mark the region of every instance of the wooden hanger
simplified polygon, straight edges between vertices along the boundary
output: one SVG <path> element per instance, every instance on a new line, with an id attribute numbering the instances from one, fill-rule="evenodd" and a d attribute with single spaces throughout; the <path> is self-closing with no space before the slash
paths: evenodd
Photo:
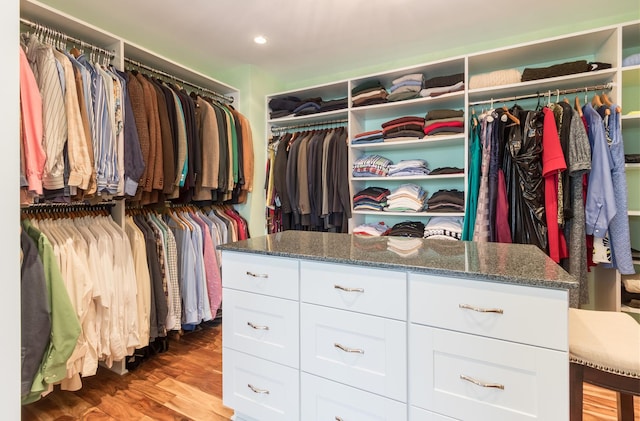
<path id="1" fill-rule="evenodd" d="M 599 95 L 596 92 L 593 97 L 591 103 L 594 108 L 598 108 L 602 106 L 603 104 Z"/>
<path id="2" fill-rule="evenodd" d="M 602 100 L 605 105 L 610 109 L 613 104 L 607 94 L 603 92 L 601 95 Z M 620 106 L 616 106 L 616 109 L 615 109 L 617 113 L 621 113 L 621 108 Z"/>
<path id="3" fill-rule="evenodd" d="M 503 106 L 502 109 L 510 120 L 514 123 L 518 125 L 520 124 L 520 120 L 512 114 L 510 113 L 509 109 L 505 106 Z"/>
<path id="4" fill-rule="evenodd" d="M 583 117 L 582 106 L 581 108 L 580 100 L 578 95 L 576 95 L 574 102 L 574 107 L 576 111 L 581 118 Z"/>

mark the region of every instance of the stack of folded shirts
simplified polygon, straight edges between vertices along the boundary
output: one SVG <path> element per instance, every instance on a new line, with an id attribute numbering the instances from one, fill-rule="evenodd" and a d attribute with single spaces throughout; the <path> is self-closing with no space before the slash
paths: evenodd
<path id="1" fill-rule="evenodd" d="M 450 190 L 440 190 L 433 194 L 426 202 L 428 211 L 431 212 L 464 212 L 464 193 L 455 189 Z"/>
<path id="2" fill-rule="evenodd" d="M 383 142 L 383 130 L 372 130 L 374 131 L 369 131 L 357 134 L 352 138 L 351 143 L 354 144 L 377 143 Z"/>
<path id="3" fill-rule="evenodd" d="M 448 167 L 439 167 L 435 169 L 431 170 L 430 175 L 437 175 L 456 174 L 461 174 L 465 173 L 463 168 L 455 167 L 450 167 L 446 166 Z"/>
<path id="4" fill-rule="evenodd" d="M 293 111 L 294 115 L 297 116 L 313 114 L 317 113 L 320 111 L 322 100 L 322 98 L 318 97 L 310 98 L 301 101 L 301 102 Z"/>
<path id="5" fill-rule="evenodd" d="M 400 186 L 393 191 L 387 197 L 387 207 L 383 209 L 386 211 L 399 212 L 418 212 L 423 210 L 425 206 L 425 200 L 427 195 L 426 191 L 416 184 L 408 183 Z"/>
<path id="6" fill-rule="evenodd" d="M 464 73 L 451 74 L 451 75 L 434 77 L 424 81 L 423 89 L 419 92 L 421 97 L 433 97 L 445 94 L 447 93 L 460 91 L 464 89 Z"/>
<path id="7" fill-rule="evenodd" d="M 352 89 L 351 93 L 353 106 L 362 106 L 383 103 L 387 102 L 388 93 L 379 80 L 372 80 L 363 83 Z"/>
<path id="8" fill-rule="evenodd" d="M 341 98 L 327 101 L 321 101 L 320 106 L 319 112 L 325 112 L 338 110 L 347 108 L 348 104 L 348 100 L 345 96 L 345 98 Z"/>
<path id="9" fill-rule="evenodd" d="M 418 251 L 422 248 L 423 242 L 420 238 L 404 237 L 389 237 L 387 240 L 387 250 L 391 251 L 402 257 L 409 257 L 418 254 Z"/>
<path id="10" fill-rule="evenodd" d="M 416 116 L 404 116 L 386 122 L 381 125 L 384 139 L 385 142 L 393 141 L 412 140 L 424 138 L 423 130 L 425 122 L 424 118 Z"/>
<path id="11" fill-rule="evenodd" d="M 274 98 L 269 101 L 270 114 L 270 118 L 272 119 L 284 117 L 293 114 L 294 110 L 301 104 L 300 98 L 293 96 L 283 96 L 285 97 Z"/>
<path id="12" fill-rule="evenodd" d="M 382 211 L 387 204 L 387 198 L 390 193 L 388 189 L 381 187 L 367 187 L 367 188 L 356 193 L 353 198 L 353 206 L 354 210 L 369 210 Z"/>
<path id="13" fill-rule="evenodd" d="M 431 218 L 425 227 L 424 234 L 424 238 L 436 239 L 461 240 L 463 225 L 463 217 L 436 216 Z"/>
<path id="14" fill-rule="evenodd" d="M 444 109 L 436 109 L 428 112 L 425 116 L 425 123 L 423 129 L 424 135 L 428 136 L 433 135 L 445 135 L 465 132 L 464 131 L 464 113 L 462 110 Z"/>
<path id="15" fill-rule="evenodd" d="M 636 53 L 638 54 L 633 54 L 624 58 L 622 61 L 622 67 L 634 66 L 640 64 L 640 53 Z"/>
<path id="16" fill-rule="evenodd" d="M 399 101 L 418 97 L 423 86 L 424 78 L 423 74 L 415 73 L 417 74 L 410 74 L 397 78 L 392 81 L 392 85 L 389 89 L 389 95 L 387 98 L 388 101 Z"/>
<path id="17" fill-rule="evenodd" d="M 370 155 L 368 156 L 364 156 L 356 160 L 353 165 L 353 169 L 352 173 L 354 177 L 385 177 L 388 175 L 389 167 L 393 162 L 388 159 L 379 155 Z"/>
<path id="18" fill-rule="evenodd" d="M 362 224 L 354 228 L 353 233 L 354 234 L 365 236 L 384 236 L 391 229 L 383 222 L 376 223 L 368 223 Z"/>
<path id="19" fill-rule="evenodd" d="M 422 222 L 418 221 L 404 221 L 394 225 L 387 234 L 389 236 L 405 237 L 422 238 L 423 236 L 425 226 Z"/>
<path id="20" fill-rule="evenodd" d="M 411 159 L 407 160 L 400 160 L 397 164 L 393 164 L 389 165 L 388 176 L 393 176 L 397 177 L 404 176 L 420 176 L 429 175 L 430 171 L 427 161 L 420 159 Z"/>

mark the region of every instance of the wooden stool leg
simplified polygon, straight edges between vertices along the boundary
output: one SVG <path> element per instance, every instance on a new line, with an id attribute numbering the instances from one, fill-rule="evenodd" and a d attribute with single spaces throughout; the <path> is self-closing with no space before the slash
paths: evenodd
<path id="1" fill-rule="evenodd" d="M 618 417 L 618 421 L 634 421 L 634 414 L 633 395 L 621 392 L 617 392 Z"/>
<path id="2" fill-rule="evenodd" d="M 583 421 L 583 366 L 579 364 L 570 363 L 570 421 Z"/>

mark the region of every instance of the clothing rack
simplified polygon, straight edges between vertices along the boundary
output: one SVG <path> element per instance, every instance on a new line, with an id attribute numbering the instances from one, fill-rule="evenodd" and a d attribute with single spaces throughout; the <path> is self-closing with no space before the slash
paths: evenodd
<path id="1" fill-rule="evenodd" d="M 68 212 L 84 210 L 89 210 L 93 211 L 98 210 L 111 210 L 112 207 L 116 205 L 116 201 L 111 201 L 107 202 L 101 202 L 97 204 L 92 204 L 84 202 L 64 203 L 36 203 L 20 208 L 23 213 L 31 214 L 46 212 Z"/>
<path id="2" fill-rule="evenodd" d="M 587 86 L 582 88 L 578 88 L 559 90 L 560 89 L 546 91 L 542 93 L 538 92 L 531 94 L 500 98 L 493 98 L 488 100 L 484 100 L 472 102 L 469 103 L 469 106 L 484 104 L 491 104 L 495 102 L 502 102 L 515 101 L 523 99 L 538 98 L 554 95 L 563 95 L 593 91 L 606 90 L 610 90 L 614 87 L 612 83 L 607 84 L 601 85 Z"/>
<path id="3" fill-rule="evenodd" d="M 162 77 L 168 78 L 181 84 L 187 85 L 197 90 L 211 95 L 221 100 L 230 104 L 234 102 L 234 98 L 230 96 L 224 95 L 206 88 L 200 86 L 188 81 L 184 80 L 160 70 L 154 68 L 129 58 L 125 57 L 124 61 L 134 66 L 151 72 Z"/>
<path id="4" fill-rule="evenodd" d="M 297 125 L 285 126 L 275 126 L 271 127 L 272 132 L 282 132 L 290 130 L 304 128 L 321 126 L 328 125 L 340 125 L 348 122 L 348 119 L 340 119 L 338 120 L 322 121 L 318 122 L 302 124 Z"/>
<path id="5" fill-rule="evenodd" d="M 63 41 L 78 44 L 82 48 L 87 48 L 104 56 L 109 58 L 109 61 L 115 57 L 115 51 L 105 49 L 81 40 L 49 27 L 29 20 L 25 18 L 20 18 L 21 23 L 37 31 L 41 31 L 45 34 Z"/>

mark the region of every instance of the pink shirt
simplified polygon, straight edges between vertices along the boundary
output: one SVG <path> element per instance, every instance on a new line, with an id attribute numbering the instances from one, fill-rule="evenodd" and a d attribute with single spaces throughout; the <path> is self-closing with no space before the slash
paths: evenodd
<path id="1" fill-rule="evenodd" d="M 39 194 L 43 193 L 42 179 L 46 156 L 42 144 L 43 128 L 42 105 L 42 100 L 36 80 L 30 67 L 25 53 L 23 49 L 19 47 L 20 53 L 20 94 L 23 131 L 23 144 L 26 176 L 29 187 L 29 190 Z"/>

